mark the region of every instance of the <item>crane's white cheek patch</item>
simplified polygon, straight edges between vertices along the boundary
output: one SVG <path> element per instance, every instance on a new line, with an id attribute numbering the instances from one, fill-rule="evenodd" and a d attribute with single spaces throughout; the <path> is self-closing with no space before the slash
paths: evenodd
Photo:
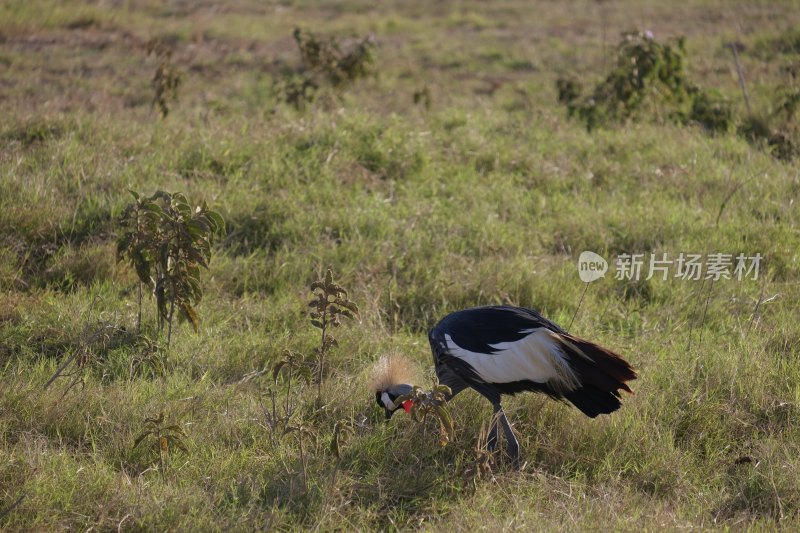
<path id="1" fill-rule="evenodd" d="M 388 393 L 384 392 L 383 392 L 381 396 L 381 399 L 386 408 L 390 410 L 393 410 L 395 406 L 393 401 L 389 397 Z"/>
<path id="2" fill-rule="evenodd" d="M 548 383 L 555 388 L 562 391 L 570 391 L 579 387 L 580 383 L 569 364 L 556 334 L 544 328 L 532 329 L 528 335 L 516 341 L 499 343 L 491 345 L 497 352 L 492 354 L 478 353 L 464 349 L 457 345 L 448 334 L 444 336 L 450 353 L 470 364 L 484 381 L 492 383 L 507 383 L 516 381 L 527 380 L 539 383 Z"/>

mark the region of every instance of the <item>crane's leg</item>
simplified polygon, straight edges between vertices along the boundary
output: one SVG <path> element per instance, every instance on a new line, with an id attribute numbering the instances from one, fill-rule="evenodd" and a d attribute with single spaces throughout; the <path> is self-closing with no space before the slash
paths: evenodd
<path id="1" fill-rule="evenodd" d="M 500 423 L 502 424 L 505 435 L 508 445 L 508 452 L 511 457 L 514 468 L 518 469 L 520 467 L 519 448 L 519 444 L 507 419 L 505 414 L 502 410 L 502 408 L 499 403 L 495 407 L 495 413 L 499 412 Z"/>
<path id="2" fill-rule="evenodd" d="M 489 437 L 486 446 L 492 453 L 497 445 L 497 439 L 499 436 L 499 432 L 497 428 L 498 419 L 503 427 L 503 432 L 506 436 L 506 441 L 508 441 L 508 453 L 515 468 L 519 468 L 519 443 L 514 435 L 514 431 L 512 430 L 502 406 L 498 402 L 494 406 L 494 416 L 492 419 L 492 425 L 489 429 Z"/>

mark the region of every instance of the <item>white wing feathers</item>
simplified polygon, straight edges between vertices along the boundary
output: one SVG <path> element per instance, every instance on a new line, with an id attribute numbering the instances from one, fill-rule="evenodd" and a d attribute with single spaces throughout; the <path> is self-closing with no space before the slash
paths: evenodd
<path id="1" fill-rule="evenodd" d="M 524 380 L 528 380 L 538 383 L 547 383 L 559 392 L 567 392 L 580 388 L 580 381 L 570 366 L 567 357 L 562 348 L 562 344 L 556 333 L 544 328 L 537 328 L 521 332 L 529 335 L 513 342 L 504 342 L 490 345 L 497 352 L 490 354 L 473 352 L 458 346 L 447 333 L 445 338 L 450 354 L 470 364 L 480 377 L 487 383 L 506 383 Z"/>

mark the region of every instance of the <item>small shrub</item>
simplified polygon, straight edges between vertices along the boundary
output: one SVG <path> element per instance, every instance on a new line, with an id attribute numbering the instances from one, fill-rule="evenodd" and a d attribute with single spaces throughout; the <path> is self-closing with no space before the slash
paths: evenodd
<path id="1" fill-rule="evenodd" d="M 298 110 L 303 110 L 309 104 L 314 102 L 319 85 L 314 79 L 303 75 L 292 74 L 286 76 L 277 83 L 277 91 L 282 94 L 285 102 Z"/>
<path id="2" fill-rule="evenodd" d="M 788 81 L 775 89 L 775 98 L 770 112 L 757 116 L 750 116 L 739 126 L 739 133 L 752 143 L 765 146 L 768 151 L 775 157 L 781 160 L 788 161 L 800 156 L 800 126 L 796 120 L 798 110 L 800 106 L 800 87 L 797 83 L 798 73 L 800 69 L 800 63 L 793 63 L 783 68 L 784 72 L 788 74 Z"/>
<path id="3" fill-rule="evenodd" d="M 568 115 L 580 118 L 590 130 L 603 125 L 620 122 L 647 115 L 659 120 L 667 120 L 680 123 L 694 121 L 713 131 L 723 131 L 729 128 L 733 118 L 729 102 L 717 96 L 707 94 L 689 81 L 684 68 L 685 51 L 683 38 L 668 44 L 658 43 L 649 32 L 630 32 L 624 34 L 618 47 L 616 65 L 588 96 L 582 96 L 582 86 L 579 81 L 568 78 L 557 79 L 558 101 L 567 107 Z"/>
<path id="4" fill-rule="evenodd" d="M 774 126 L 775 121 L 769 117 L 757 116 L 753 116 L 745 119 L 738 129 L 739 134 L 752 143 L 756 145 L 762 145 L 775 157 L 781 160 L 788 161 L 800 155 L 800 146 L 797 134 L 792 135 L 788 129 L 779 129 Z"/>
<path id="5" fill-rule="evenodd" d="M 719 95 L 700 91 L 695 94 L 689 116 L 690 120 L 699 124 L 707 130 L 711 132 L 724 132 L 729 130 L 734 121 L 732 108 L 729 101 Z"/>
<path id="6" fill-rule="evenodd" d="M 162 410 L 158 415 L 146 418 L 144 422 L 144 430 L 135 440 L 132 448 L 137 448 L 144 440 L 149 440 L 151 443 L 150 449 L 155 451 L 158 455 L 159 471 L 163 479 L 170 454 L 176 450 L 180 450 L 188 454 L 188 449 L 185 444 L 186 433 L 180 423 L 175 422 L 171 423 L 166 423 L 166 418 Z"/>
<path id="7" fill-rule="evenodd" d="M 181 83 L 181 75 L 172 63 L 172 50 L 162 41 L 158 39 L 153 39 L 146 44 L 147 56 L 153 55 L 157 58 L 158 64 L 152 79 L 152 84 L 154 92 L 153 105 L 158 107 L 161 114 L 162 118 L 166 118 L 169 113 L 169 103 L 178 101 L 177 91 Z"/>
<path id="8" fill-rule="evenodd" d="M 282 95 L 284 101 L 299 110 L 304 109 L 306 105 L 314 101 L 319 90 L 324 86 L 340 91 L 357 80 L 370 75 L 374 61 L 374 53 L 375 45 L 374 38 L 370 35 L 357 40 L 347 47 L 332 38 L 322 38 L 309 31 L 296 28 L 292 34 L 301 54 L 302 68 L 300 72 L 288 72 L 276 85 L 277 92 Z"/>
<path id="9" fill-rule="evenodd" d="M 358 306 L 348 298 L 348 292 L 333 281 L 332 272 L 329 268 L 324 278 L 313 282 L 310 287 L 315 297 L 309 304 L 311 308 L 310 317 L 312 325 L 321 330 L 320 346 L 316 349 L 318 378 L 317 402 L 321 403 L 321 385 L 323 378 L 323 370 L 326 353 L 332 348 L 338 345 L 338 341 L 330 332 L 331 328 L 340 327 L 342 318 L 354 319 L 358 314 Z"/>
<path id="10" fill-rule="evenodd" d="M 174 313 L 178 311 L 180 317 L 189 321 L 197 331 L 199 318 L 194 307 L 203 298 L 200 283 L 200 267 L 207 268 L 211 257 L 211 246 L 214 235 L 224 231 L 224 221 L 219 214 L 209 209 L 205 203 L 192 209 L 183 194 L 158 191 L 149 197 L 142 197 L 138 193 L 131 191 L 135 201 L 126 207 L 119 220 L 122 231 L 117 243 L 117 257 L 119 261 L 126 260 L 134 267 L 140 282 L 138 328 L 141 323 L 142 285 L 149 286 L 155 295 L 159 332 L 168 324 L 167 347 L 170 343 Z"/>
<path id="11" fill-rule="evenodd" d="M 314 33 L 296 28 L 293 35 L 299 49 L 305 67 L 316 74 L 322 77 L 331 85 L 336 88 L 346 85 L 356 80 L 367 76 L 374 61 L 374 39 L 371 35 L 358 40 L 355 44 L 345 51 L 339 43 L 332 38 L 325 39 L 317 37 Z"/>
<path id="12" fill-rule="evenodd" d="M 416 105 L 423 105 L 426 109 L 430 109 L 432 102 L 432 96 L 429 88 L 426 84 L 422 89 L 418 90 L 413 93 L 413 103 Z"/>
<path id="13" fill-rule="evenodd" d="M 556 86 L 558 94 L 558 102 L 566 106 L 569 114 L 571 117 L 578 109 L 579 98 L 583 89 L 581 84 L 577 80 L 566 78 L 561 78 L 556 81 Z"/>
<path id="14" fill-rule="evenodd" d="M 133 350 L 130 361 L 130 370 L 129 375 L 132 377 L 136 375 L 142 376 L 159 377 L 165 377 L 167 370 L 167 356 L 161 345 L 154 340 L 143 334 L 137 334 L 133 343 Z"/>

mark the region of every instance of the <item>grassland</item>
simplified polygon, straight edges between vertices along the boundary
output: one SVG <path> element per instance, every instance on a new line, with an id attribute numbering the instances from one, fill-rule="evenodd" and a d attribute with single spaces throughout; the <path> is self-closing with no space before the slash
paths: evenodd
<path id="1" fill-rule="evenodd" d="M 588 1 L 419 2 L 311 1 L 4 1 L 0 6 L 0 529 L 5 531 L 110 530 L 539 530 L 788 529 L 800 527 L 800 247 L 798 162 L 780 160 L 733 132 L 711 135 L 699 127 L 642 119 L 589 132 L 557 103 L 555 81 L 565 74 L 598 81 L 614 61 L 614 44 L 625 29 L 650 29 L 659 40 L 686 36 L 688 77 L 730 99 L 737 117 L 746 115 L 728 42 L 741 42 L 740 58 L 754 109 L 767 112 L 786 65 L 798 62 L 800 12 L 795 2 L 690 0 L 686 2 Z M 576 272 L 577 255 L 587 249 L 612 259 L 619 253 L 759 253 L 765 258 L 757 281 L 601 280 L 589 285 L 570 331 L 620 351 L 640 371 L 635 393 L 615 415 L 590 422 L 574 409 L 528 394 L 506 404 L 522 443 L 524 468 L 513 472 L 500 457 L 487 469 L 477 440 L 491 407 L 471 391 L 450 404 L 457 428 L 454 441 L 440 449 L 434 425 L 419 425 L 399 415 L 386 425 L 365 383 L 370 366 L 382 354 L 398 350 L 419 362 L 425 387 L 434 384 L 425 332 L 437 319 L 458 308 L 503 302 L 532 307 L 567 326 L 585 289 Z M 205 277 L 199 333 L 180 325 L 164 360 L 163 377 L 134 362 L 144 357 L 135 337 L 137 282 L 131 267 L 115 261 L 116 218 L 131 198 L 127 191 L 178 191 L 219 211 L 228 223 Z M 290 33 L 295 26 L 338 37 L 376 35 L 376 73 L 338 94 L 324 93 L 302 112 L 282 102 L 272 83 L 301 62 Z M 275 384 L 269 371 L 288 351 L 311 357 L 320 337 L 307 318 L 308 286 L 328 267 L 349 291 L 362 317 L 339 328 L 322 387 L 324 408 L 315 403 L 316 383 L 293 383 L 291 433 L 270 424 L 272 390 L 280 407 L 287 399 L 285 379 Z M 146 56 L 145 44 L 154 37 L 170 45 L 183 82 L 165 120 L 151 105 L 156 58 Z M 185 431 L 186 452 L 170 451 L 161 473 L 153 446 L 132 447 L 147 418 L 161 412 Z M 76 387 L 66 376 L 43 388 L 62 362 L 80 350 L 97 324 L 109 327 L 108 341 L 94 347 Z M 145 298 L 144 332 L 155 339 L 153 304 Z M 345 427 L 338 457 L 329 448 L 337 421 Z M 431 105 L 414 104 L 413 94 L 427 90 Z"/>

